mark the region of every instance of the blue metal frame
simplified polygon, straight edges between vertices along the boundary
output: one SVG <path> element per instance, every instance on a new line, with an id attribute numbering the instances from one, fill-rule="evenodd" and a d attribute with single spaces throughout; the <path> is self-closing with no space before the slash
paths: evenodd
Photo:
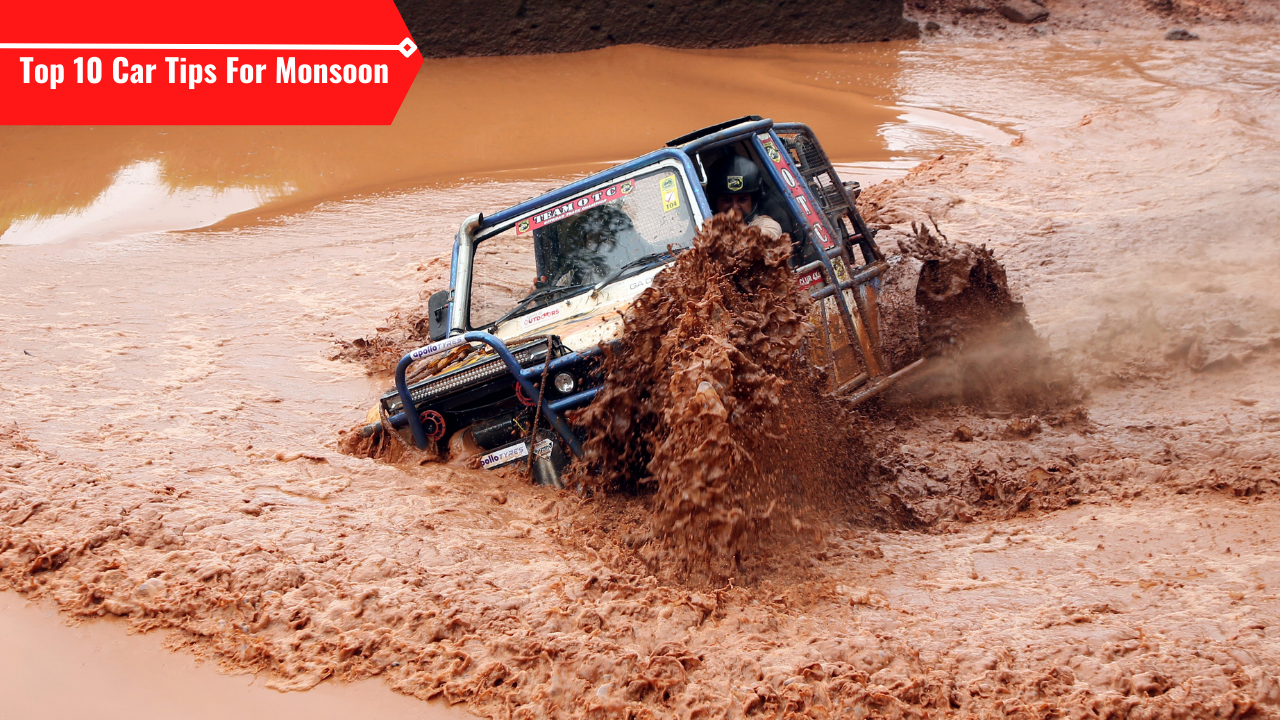
<path id="1" fill-rule="evenodd" d="M 598 388 L 586 390 L 554 402 L 544 402 L 541 394 L 531 380 L 546 373 L 574 364 L 599 352 L 573 352 L 545 363 L 525 368 L 521 367 L 511 351 L 501 339 L 489 333 L 480 331 L 470 331 L 415 350 L 402 357 L 395 370 L 395 383 L 403 408 L 403 420 L 408 422 L 416 447 L 426 449 L 428 442 L 416 405 L 413 401 L 406 380 L 407 369 L 414 362 L 446 351 L 466 342 L 484 342 L 498 354 L 527 397 L 532 398 L 551 425 L 570 447 L 576 457 L 582 458 L 583 452 L 580 440 L 560 415 L 563 411 L 587 404 L 598 393 Z M 392 426 L 398 426 L 392 418 Z"/>
<path id="2" fill-rule="evenodd" d="M 781 140 L 773 130 L 769 129 L 768 133 L 770 137 L 812 205 L 834 246 L 830 250 L 823 248 L 814 224 L 808 220 L 792 193 L 784 191 L 788 186 L 775 165 L 768 161 L 767 152 L 757 133 L 751 135 L 752 146 L 778 188 L 782 189 L 793 214 L 805 224 L 807 235 L 821 261 L 829 287 L 838 287 L 842 284 L 835 271 L 831 256 L 844 257 L 844 245 L 839 236 L 830 225 L 825 213 L 821 211 L 816 199 L 804 183 L 803 176 L 795 165 Z M 832 292 L 840 310 L 842 322 L 846 327 L 852 346 L 857 347 L 859 355 L 863 354 L 855 322 L 851 310 L 843 292 Z M 871 368 L 867 358 L 863 358 L 864 365 Z"/>

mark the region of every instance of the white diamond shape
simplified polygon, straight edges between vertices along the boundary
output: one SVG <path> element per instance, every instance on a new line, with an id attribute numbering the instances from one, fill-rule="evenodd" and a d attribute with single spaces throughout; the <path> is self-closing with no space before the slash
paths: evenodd
<path id="1" fill-rule="evenodd" d="M 410 38 L 406 38 L 397 47 L 403 55 L 406 58 L 410 56 L 413 52 L 417 50 L 417 47 Z"/>

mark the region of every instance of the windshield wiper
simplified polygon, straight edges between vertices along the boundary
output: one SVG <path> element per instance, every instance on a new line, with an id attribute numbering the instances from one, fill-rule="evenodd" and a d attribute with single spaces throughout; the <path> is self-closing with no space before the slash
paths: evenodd
<path id="1" fill-rule="evenodd" d="M 534 292 L 522 299 L 513 309 L 502 316 L 491 324 L 494 328 L 522 312 L 534 302 L 558 293 L 566 292 L 583 289 L 590 286 L 584 284 L 577 284 L 573 285 L 548 287 Z"/>
<path id="2" fill-rule="evenodd" d="M 653 253 L 642 256 L 619 267 L 611 272 L 593 287 L 592 294 L 594 295 L 607 285 L 617 280 L 627 271 L 643 265 L 651 265 L 657 261 L 669 258 L 673 258 L 687 248 L 680 247 Z"/>

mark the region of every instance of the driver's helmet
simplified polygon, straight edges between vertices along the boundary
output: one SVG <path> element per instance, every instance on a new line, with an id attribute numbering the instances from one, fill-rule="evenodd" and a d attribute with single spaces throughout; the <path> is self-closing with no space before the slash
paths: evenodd
<path id="1" fill-rule="evenodd" d="M 707 194 L 713 201 L 721 195 L 728 193 L 732 194 L 747 193 L 752 195 L 758 208 L 763 188 L 761 172 L 758 166 L 749 158 L 739 155 L 730 155 L 720 159 L 713 164 L 708 173 Z"/>

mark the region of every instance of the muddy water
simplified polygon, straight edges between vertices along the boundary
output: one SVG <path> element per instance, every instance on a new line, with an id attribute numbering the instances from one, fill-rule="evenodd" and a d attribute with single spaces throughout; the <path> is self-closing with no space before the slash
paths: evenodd
<path id="1" fill-rule="evenodd" d="M 98 147 L 106 162 L 31 186 L 7 217 L 50 221 L 23 246 L 0 249 L 0 581 L 85 618 L 119 614 L 138 629 L 175 629 L 184 648 L 288 690 L 376 675 L 404 694 L 461 701 L 491 715 L 574 716 L 594 711 L 652 713 L 865 707 L 898 712 L 1045 712 L 1056 707 L 1239 714 L 1280 704 L 1275 499 L 1280 408 L 1274 288 L 1278 113 L 1276 43 L 1264 34 L 1219 27 L 1194 44 L 1119 33 L 985 43 L 875 47 L 892 69 L 861 86 L 859 65 L 835 67 L 836 48 L 671 54 L 698 116 L 667 107 L 662 76 L 642 61 L 568 71 L 557 63 L 667 51 L 616 50 L 533 60 L 552 102 L 532 98 L 523 70 L 502 75 L 498 97 L 458 87 L 471 106 L 491 102 L 493 126 L 424 111 L 423 132 L 463 137 L 399 176 L 393 160 L 349 162 L 344 182 L 307 181 L 302 161 L 346 152 L 322 132 L 265 130 L 241 148 L 209 131 L 188 131 L 249 170 L 248 148 L 275 148 L 282 172 L 256 183 L 230 173 L 226 185 L 296 200 L 358 193 L 277 217 L 194 233 L 144 233 L 118 225 L 110 242 L 47 242 L 38 235 L 91 206 L 63 199 L 77 192 L 96 198 L 126 170 L 141 184 L 168 177 L 150 130 L 127 129 Z M 980 412 L 889 417 L 873 428 L 890 474 L 880 500 L 911 510 L 932 533 L 876 533 L 855 524 L 832 530 L 820 552 L 783 557 L 759 584 L 709 591 L 659 583 L 620 540 L 645 520 L 644 507 L 590 505 L 507 478 L 451 468 L 378 465 L 334 452 L 335 433 L 360 416 L 382 384 L 354 365 L 329 361 L 333 340 L 368 335 L 402 302 L 439 279 L 458 218 L 537 194 L 559 176 L 649 149 L 693 126 L 756 110 L 715 89 L 767 86 L 765 114 L 809 121 L 840 160 L 890 164 L 948 155 L 878 195 L 886 248 L 910 220 L 932 214 L 957 239 L 988 243 L 1009 270 L 1034 322 L 1095 386 L 1087 423 L 1036 421 L 1037 432 Z M 575 127 L 594 149 L 522 135 L 520 163 L 470 164 L 524 126 L 510 108 L 542 107 L 578 98 L 552 134 Z M 592 90 L 619 78 L 647 92 L 643 113 Z M 662 118 L 651 136 L 609 144 L 635 116 Z M 39 131 L 7 129 L 7 142 L 37 148 Z M 48 130 L 51 146 L 102 130 Z M 189 189 L 219 186 L 196 170 L 220 165 L 194 162 Z M 27 162 L 22 172 L 49 171 L 36 153 Z M 396 149 L 419 147 L 411 131 Z"/>
<path id="2" fill-rule="evenodd" d="M 963 228 L 968 240 L 988 242 L 1005 262 L 1025 266 L 1014 280 L 1042 332 L 1058 346 L 1080 352 L 1080 363 L 1099 371 L 1133 352 L 1164 353 L 1177 336 L 1202 343 L 1188 363 L 1200 368 L 1238 356 L 1280 329 L 1280 297 L 1272 280 L 1280 261 L 1276 230 L 1280 215 L 1275 176 L 1265 169 L 1280 161 L 1279 44 L 1265 32 L 1222 28 L 1211 41 L 1195 46 L 1144 42 L 1128 36 L 1075 36 L 1026 46 L 988 46 L 982 66 L 987 84 L 946 83 L 942 66 L 969 67 L 964 46 L 909 54 L 902 88 L 904 102 L 966 108 L 965 114 L 1021 133 L 1011 146 L 990 146 L 973 155 L 942 160 L 931 173 L 932 187 L 895 194 L 898 210 L 882 219 L 892 222 L 930 214 Z M 1106 344 L 1126 344 L 1108 359 Z M 955 187 L 946 181 L 962 174 L 969 178 Z"/>
<path id="3" fill-rule="evenodd" d="M 463 179 L 542 177 L 589 171 L 653 150 L 689 130 L 747 114 L 803 120 L 828 133 L 833 156 L 841 160 L 890 161 L 894 158 L 877 134 L 878 126 L 894 121 L 891 92 L 900 46 L 889 44 L 828 47 L 771 47 L 732 51 L 687 51 L 631 46 L 563 55 L 428 60 L 390 127 L 324 128 L 200 128 L 178 127 L 0 128 L 0 153 L 7 159 L 0 169 L 2 243 L 23 244 L 160 229 L 183 229 L 209 225 L 232 215 L 260 215 L 329 198 L 406 185 L 451 184 Z"/>
<path id="4" fill-rule="evenodd" d="M 12 593 L 0 594 L 0 642 L 6 650 L 0 657 L 0 690 L 6 701 L 1 716 L 7 719 L 93 717 L 109 720 L 152 717 L 217 718 L 232 716 L 249 720 L 269 720 L 282 717 L 304 717 L 310 720 L 346 720 L 363 717 L 393 717 L 420 720 L 435 720 L 460 716 L 442 707 L 387 693 L 375 683 L 327 685 L 303 696 L 286 696 L 255 683 L 255 677 L 220 675 L 198 667 L 191 656 L 166 651 L 159 636 L 129 636 L 122 624 L 102 622 L 67 628 L 54 608 L 30 605 Z M 42 692 L 37 690 L 55 676 L 63 688 L 75 688 L 75 692 Z"/>

